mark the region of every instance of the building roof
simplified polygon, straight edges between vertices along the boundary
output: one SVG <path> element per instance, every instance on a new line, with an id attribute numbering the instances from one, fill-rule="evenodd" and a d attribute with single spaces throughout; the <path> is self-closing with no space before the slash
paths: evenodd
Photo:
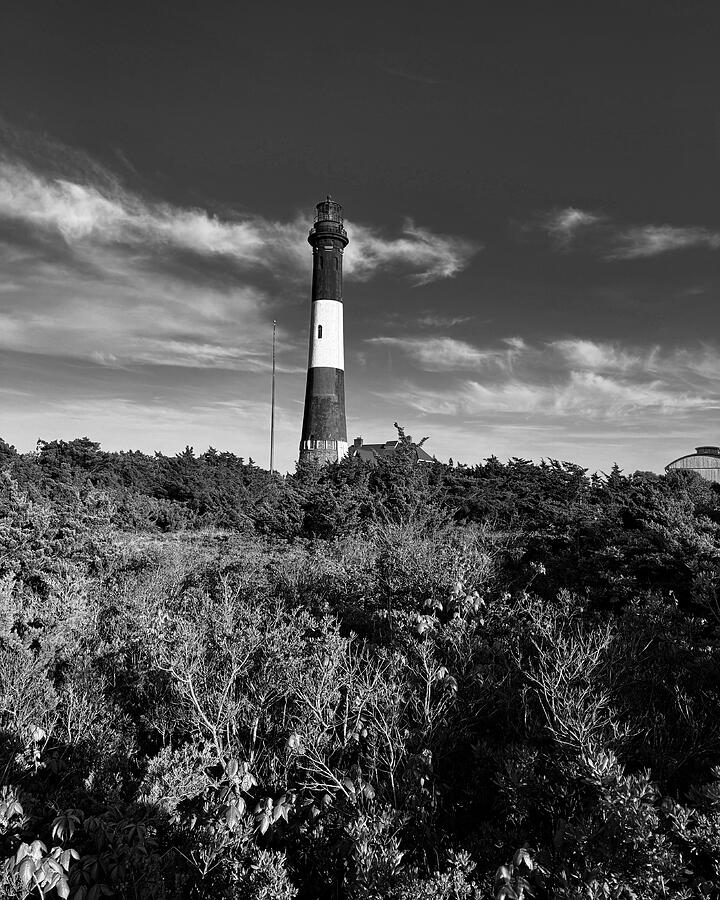
<path id="1" fill-rule="evenodd" d="M 711 445 L 704 445 L 696 448 L 696 452 L 679 458 L 671 462 L 664 468 L 667 471 L 680 469 L 694 471 L 701 477 L 712 482 L 720 483 L 720 447 Z"/>
<path id="2" fill-rule="evenodd" d="M 358 458 L 373 465 L 379 458 L 394 455 L 400 442 L 398 439 L 386 441 L 385 443 L 365 443 L 362 438 L 356 438 L 353 444 L 349 446 L 348 455 L 352 458 Z M 415 445 L 414 448 L 419 462 L 433 462 L 434 458 L 431 456 L 420 446 Z"/>

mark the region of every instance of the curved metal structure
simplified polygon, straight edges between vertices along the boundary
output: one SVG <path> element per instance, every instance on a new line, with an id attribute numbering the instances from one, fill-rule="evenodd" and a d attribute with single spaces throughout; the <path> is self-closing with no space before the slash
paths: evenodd
<path id="1" fill-rule="evenodd" d="M 720 483 L 720 447 L 711 445 L 704 445 L 696 448 L 696 452 L 679 458 L 669 463 L 665 468 L 666 472 L 677 469 L 694 471 L 701 477 L 711 482 Z"/>

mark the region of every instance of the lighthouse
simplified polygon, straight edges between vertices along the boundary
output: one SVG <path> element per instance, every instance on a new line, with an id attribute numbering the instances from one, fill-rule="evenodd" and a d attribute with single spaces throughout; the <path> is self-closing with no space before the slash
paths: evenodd
<path id="1" fill-rule="evenodd" d="M 300 462 L 314 460 L 322 464 L 341 459 L 348 450 L 345 406 L 342 271 L 343 255 L 348 239 L 343 223 L 342 207 L 329 196 L 317 204 L 315 220 L 307 238 L 312 248 L 313 265 L 308 367 L 303 421 L 300 445 Z"/>

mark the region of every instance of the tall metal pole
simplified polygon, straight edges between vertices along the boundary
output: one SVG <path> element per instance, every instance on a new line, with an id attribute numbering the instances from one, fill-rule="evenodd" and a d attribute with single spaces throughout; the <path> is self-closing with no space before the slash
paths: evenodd
<path id="1" fill-rule="evenodd" d="M 271 399 L 271 422 L 270 445 L 270 472 L 274 473 L 274 441 L 275 419 L 275 383 L 276 361 L 276 320 L 273 320 L 272 349 L 272 376 Z"/>

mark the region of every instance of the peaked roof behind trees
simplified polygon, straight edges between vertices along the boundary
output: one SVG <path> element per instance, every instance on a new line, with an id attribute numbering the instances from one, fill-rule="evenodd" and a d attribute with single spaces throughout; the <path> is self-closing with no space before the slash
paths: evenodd
<path id="1" fill-rule="evenodd" d="M 399 444 L 401 444 L 401 440 L 397 439 L 387 441 L 384 443 L 365 443 L 361 437 L 357 437 L 348 452 L 349 457 L 363 460 L 372 464 L 376 463 L 379 458 L 395 455 Z M 412 446 L 419 462 L 434 462 L 433 458 L 420 445 L 414 444 Z M 408 435 L 408 441 L 412 440 Z"/>

